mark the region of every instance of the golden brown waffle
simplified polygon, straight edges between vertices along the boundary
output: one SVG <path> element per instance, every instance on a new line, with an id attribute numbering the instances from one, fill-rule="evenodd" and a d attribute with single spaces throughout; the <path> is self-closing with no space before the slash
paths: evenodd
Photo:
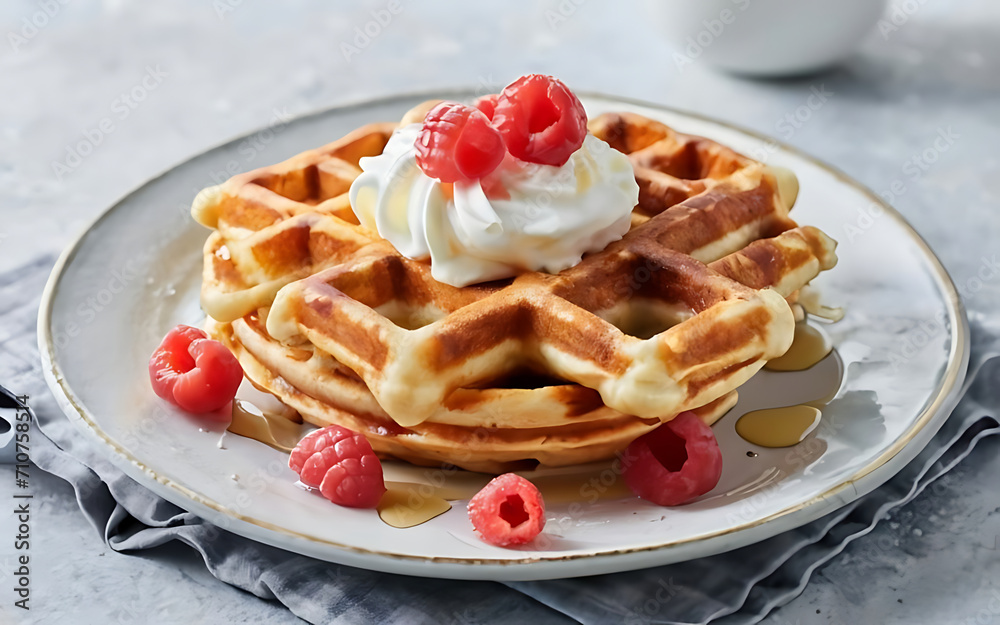
<path id="1" fill-rule="evenodd" d="M 493 473 L 532 468 L 539 463 L 554 466 L 584 463 L 613 456 L 635 438 L 655 428 L 661 422 L 625 415 L 605 406 L 595 390 L 577 385 L 531 376 L 512 377 L 489 389 L 466 389 L 453 395 L 443 408 L 440 421 L 429 421 L 408 429 L 398 425 L 382 409 L 361 379 L 320 350 L 310 346 L 289 349 L 268 336 L 256 314 L 227 324 L 209 321 L 209 334 L 225 343 L 238 357 L 248 377 L 260 389 L 274 394 L 316 426 L 339 424 L 365 434 L 378 453 L 424 465 L 452 464 L 469 470 Z M 695 412 L 711 425 L 736 403 L 735 390 Z M 485 424 L 480 426 L 456 425 L 463 422 Z"/>
<path id="2" fill-rule="evenodd" d="M 222 321 L 232 321 L 271 303 L 278 290 L 291 281 L 308 276 L 322 268 L 343 261 L 372 240 L 371 234 L 359 229 L 347 196 L 350 185 L 361 171 L 358 165 L 359 158 L 380 154 L 396 124 L 373 124 L 361 128 L 322 148 L 305 152 L 276 165 L 237 175 L 221 185 L 207 188 L 196 197 L 191 210 L 194 220 L 215 231 L 207 239 L 204 251 L 202 305 L 210 317 Z"/>
<path id="3" fill-rule="evenodd" d="M 794 179 L 708 140 L 684 135 L 636 115 L 604 115 L 592 121 L 591 132 L 631 157 L 641 189 L 630 232 L 620 241 L 556 276 L 540 273 L 459 289 L 432 280 L 428 264 L 401 257 L 389 244 L 356 224 L 345 197 L 361 156 L 379 153 L 392 126 L 368 126 L 329 146 L 235 178 L 200 195 L 193 209 L 197 221 L 216 229 L 206 245 L 203 299 L 208 315 L 221 322 L 210 329 L 239 355 L 250 379 L 290 404 L 316 425 L 339 423 L 367 433 L 377 451 L 424 463 L 450 462 L 469 469 L 496 471 L 525 460 L 560 465 L 609 457 L 636 437 L 686 409 L 699 409 L 709 423 L 727 410 L 735 399 L 734 390 L 770 359 L 783 353 L 791 342 L 794 318 L 785 299 L 835 261 L 833 241 L 814 228 L 798 228 L 787 214 L 797 191 Z"/>

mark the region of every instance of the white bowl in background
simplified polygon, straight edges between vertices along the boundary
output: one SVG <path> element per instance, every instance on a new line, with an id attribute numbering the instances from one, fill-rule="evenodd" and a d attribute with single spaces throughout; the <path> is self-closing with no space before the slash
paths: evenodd
<path id="1" fill-rule="evenodd" d="M 764 76 L 803 74 L 823 69 L 847 57 L 870 31 L 884 12 L 887 0 L 649 0 L 649 5 L 675 49 L 673 61 L 681 71 L 690 64 L 705 62 L 733 72 Z"/>

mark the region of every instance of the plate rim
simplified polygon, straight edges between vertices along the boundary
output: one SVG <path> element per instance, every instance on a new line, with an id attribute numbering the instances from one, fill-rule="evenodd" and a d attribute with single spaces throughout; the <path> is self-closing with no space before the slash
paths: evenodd
<path id="1" fill-rule="evenodd" d="M 964 305 L 946 268 L 918 231 L 894 208 L 873 191 L 838 168 L 776 138 L 722 119 L 667 105 L 591 91 L 577 91 L 581 98 L 657 110 L 714 124 L 773 145 L 833 175 L 841 183 L 850 186 L 877 205 L 913 239 L 927 259 L 934 278 L 943 293 L 951 324 L 951 341 L 947 368 L 932 400 L 913 421 L 908 430 L 887 449 L 848 478 L 805 501 L 787 507 L 761 518 L 719 531 L 675 542 L 622 549 L 608 549 L 553 557 L 495 558 L 431 557 L 380 551 L 344 544 L 299 533 L 229 510 L 224 506 L 162 476 L 107 436 L 65 379 L 56 357 L 51 324 L 54 301 L 63 275 L 89 234 L 139 190 L 187 163 L 238 142 L 259 132 L 260 128 L 231 137 L 179 161 L 128 190 L 84 227 L 59 255 L 42 292 L 37 322 L 37 337 L 44 379 L 64 414 L 111 451 L 110 459 L 132 479 L 142 480 L 141 485 L 182 508 L 196 507 L 199 515 L 229 531 L 263 543 L 302 554 L 369 569 L 429 577 L 476 579 L 550 579 L 637 569 L 669 562 L 647 562 L 639 566 L 615 566 L 625 555 L 649 558 L 664 550 L 689 550 L 708 540 L 732 534 L 752 535 L 720 550 L 669 560 L 678 562 L 739 548 L 800 526 L 832 512 L 888 481 L 902 466 L 890 472 L 894 461 L 920 434 L 925 435 L 921 451 L 947 418 L 940 419 L 933 431 L 926 429 L 936 416 L 957 404 L 969 361 L 969 327 Z M 422 98 L 467 98 L 477 93 L 473 87 L 449 87 L 395 93 L 391 95 L 355 99 L 294 116 L 289 123 L 355 110 L 366 106 L 385 105 Z M 585 570 L 554 575 L 543 572 L 583 558 L 603 563 Z M 271 539 L 267 532 L 275 532 L 291 539 L 294 545 L 300 542 L 324 548 L 323 557 Z M 761 532 L 759 528 L 769 524 L 776 528 L 773 533 Z M 509 575 L 514 571 L 522 570 L 533 564 L 531 573 Z M 247 527 L 231 527 L 233 519 Z M 470 576 L 477 568 L 485 574 Z M 782 518 L 787 522 L 772 525 Z M 811 513 L 799 514 L 811 507 Z"/>

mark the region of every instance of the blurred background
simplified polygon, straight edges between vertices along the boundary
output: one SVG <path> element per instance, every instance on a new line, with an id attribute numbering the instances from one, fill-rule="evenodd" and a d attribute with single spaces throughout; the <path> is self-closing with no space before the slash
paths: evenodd
<path id="1" fill-rule="evenodd" d="M 780 139 L 825 160 L 877 191 L 903 212 L 939 254 L 960 288 L 995 254 L 1000 235 L 1000 4 L 992 0 L 912 0 L 832 2 L 749 0 L 614 2 L 559 0 L 458 3 L 383 0 L 349 3 L 286 2 L 266 4 L 237 0 L 177 0 L 155 3 L 132 0 L 5 0 L 0 11 L 0 277 L 18 268 L 38 274 L 20 283 L 41 286 L 59 251 L 92 219 L 133 187 L 192 155 L 231 138 L 326 106 L 404 92 L 466 85 L 493 93 L 524 72 L 552 73 L 573 88 L 647 100 L 724 119 Z M 845 609 L 833 622 L 886 622 L 879 614 L 909 623 L 934 613 L 936 602 L 922 593 L 895 594 L 918 576 L 967 588 L 972 601 L 984 581 L 933 549 L 935 532 L 956 533 L 945 511 L 964 479 L 988 483 L 961 467 L 922 499 L 938 524 L 910 511 L 867 537 L 868 545 L 896 544 L 866 559 L 862 540 L 814 580 L 802 598 L 769 618 L 770 623 L 812 622 L 823 599 L 841 602 Z M 241 613 L 285 618 L 286 611 L 215 581 L 190 554 L 155 550 L 129 561 L 137 597 L 151 610 L 180 610 L 192 600 L 205 615 L 220 614 L 235 622 Z M 37 526 L 43 541 L 72 538 L 75 552 L 40 555 L 37 601 L 50 603 L 65 585 L 91 583 L 94 602 L 109 590 L 100 582 L 114 566 L 94 529 L 84 526 L 69 488 L 50 477 Z M 988 281 L 969 309 L 992 312 L 1000 288 Z M 34 354 L 34 336 L 3 337 L 8 351 Z M 269 163 L 263 142 L 247 158 L 248 168 Z M 893 590 L 870 592 L 869 582 L 891 573 Z M 38 377 L 35 356 L 20 369 L 24 376 Z M 111 616 L 121 607 L 95 605 L 86 609 Z M 818 72 L 794 75 L 840 57 L 844 59 Z M 24 306 L 37 305 L 37 294 L 18 295 Z M 845 12 L 824 18 L 824 4 Z M 924 622 L 959 620 L 954 612 Z M 336 137 L 316 137 L 317 146 Z"/>

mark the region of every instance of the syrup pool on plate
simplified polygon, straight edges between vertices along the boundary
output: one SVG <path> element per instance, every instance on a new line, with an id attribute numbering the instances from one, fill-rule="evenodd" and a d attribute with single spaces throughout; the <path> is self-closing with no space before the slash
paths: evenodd
<path id="1" fill-rule="evenodd" d="M 788 447 L 798 444 L 819 425 L 822 413 L 819 409 L 808 405 L 797 405 L 777 408 L 756 410 L 743 415 L 736 423 L 736 431 L 746 441 L 762 447 L 775 448 Z"/>
<path id="2" fill-rule="evenodd" d="M 798 371 L 807 369 L 818 363 L 832 351 L 832 345 L 824 332 L 804 321 L 795 324 L 795 332 L 792 344 L 785 354 L 766 363 L 765 368 L 772 371 Z"/>
<path id="3" fill-rule="evenodd" d="M 409 528 L 426 522 L 448 511 L 452 507 L 448 500 L 437 496 L 423 496 L 417 489 L 407 488 L 389 487 L 376 508 L 381 520 L 392 527 L 401 528 Z"/>
<path id="4" fill-rule="evenodd" d="M 257 403 L 238 398 L 233 400 L 232 409 L 232 419 L 227 429 L 229 432 L 253 439 L 285 452 L 290 452 L 304 435 L 303 425 L 282 414 L 259 407 Z"/>
<path id="5" fill-rule="evenodd" d="M 837 379 L 824 396 L 799 404 L 754 410 L 741 416 L 735 426 L 737 434 L 749 443 L 768 448 L 790 447 L 803 441 L 821 422 L 822 410 L 834 397 L 839 389 L 841 380 Z M 768 362 L 765 368 L 780 374 L 809 370 L 829 356 L 833 350 L 832 345 L 824 332 L 803 320 L 796 324 L 792 345 L 784 355 Z M 842 368 L 837 368 L 842 378 Z"/>

